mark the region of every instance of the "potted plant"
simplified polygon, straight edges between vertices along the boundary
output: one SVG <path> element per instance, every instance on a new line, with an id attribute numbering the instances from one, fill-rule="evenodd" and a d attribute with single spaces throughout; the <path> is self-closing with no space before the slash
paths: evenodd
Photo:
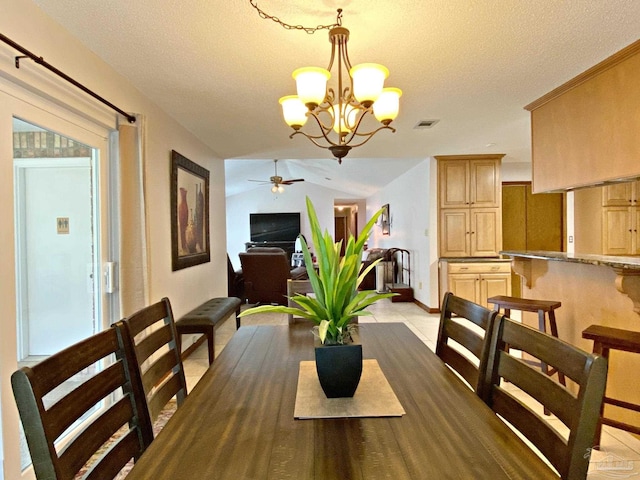
<path id="1" fill-rule="evenodd" d="M 314 329 L 318 339 L 316 350 L 316 366 L 321 384 L 328 398 L 353 396 L 358 384 L 362 368 L 362 354 L 361 345 L 355 344 L 353 336 L 356 326 L 353 322 L 359 316 L 371 314 L 364 309 L 381 299 L 392 297 L 394 293 L 378 293 L 372 290 L 360 291 L 357 288 L 365 276 L 380 260 L 374 262 L 361 272 L 364 244 L 382 212 L 376 212 L 366 225 L 357 240 L 350 234 L 342 257 L 341 253 L 342 242 L 335 243 L 327 230 L 322 233 L 312 201 L 307 197 L 306 202 L 313 244 L 316 251 L 317 265 L 312 262 L 312 257 L 305 239 L 301 236 L 302 250 L 308 275 L 314 295 L 310 296 L 297 294 L 290 297 L 301 309 L 284 306 L 264 305 L 246 310 L 241 316 L 259 313 L 276 312 L 296 315 L 313 321 L 316 325 Z M 331 390 L 331 386 L 338 387 L 336 391 Z M 325 377 L 333 374 L 333 379 Z"/>

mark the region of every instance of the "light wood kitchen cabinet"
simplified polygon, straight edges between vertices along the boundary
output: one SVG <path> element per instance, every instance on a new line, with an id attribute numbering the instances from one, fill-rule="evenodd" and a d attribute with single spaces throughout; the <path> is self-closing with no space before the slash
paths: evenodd
<path id="1" fill-rule="evenodd" d="M 483 306 L 493 308 L 487 304 L 487 298 L 498 295 L 511 295 L 511 269 L 509 260 L 484 262 L 458 262 L 454 261 L 441 261 L 440 269 L 441 281 L 441 298 L 446 291 L 450 291 L 455 295 L 467 299 Z"/>
<path id="2" fill-rule="evenodd" d="M 497 256 L 502 247 L 501 183 L 500 176 L 501 160 L 504 155 L 462 155 L 458 156 L 435 156 L 438 161 L 440 254 L 441 257 L 488 257 Z"/>
<path id="3" fill-rule="evenodd" d="M 638 207 L 638 196 L 640 196 L 640 182 L 635 182 L 620 183 L 606 186 L 602 188 L 602 235 L 603 255 L 640 255 L 640 239 L 638 232 L 640 225 L 640 207 Z"/>
<path id="4" fill-rule="evenodd" d="M 640 182 L 636 181 L 631 182 L 617 183 L 605 186 L 602 189 L 602 206 L 638 206 L 638 196 L 640 196 Z"/>
<path id="5" fill-rule="evenodd" d="M 640 239 L 638 232 L 640 221 L 640 209 L 636 207 L 605 207 L 603 210 L 603 234 L 602 238 L 603 246 L 603 254 L 608 255 L 636 255 L 640 254 Z"/>

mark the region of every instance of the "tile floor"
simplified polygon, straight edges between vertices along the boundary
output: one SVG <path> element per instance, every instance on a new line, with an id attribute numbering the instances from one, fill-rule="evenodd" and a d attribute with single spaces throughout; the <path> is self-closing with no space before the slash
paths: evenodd
<path id="1" fill-rule="evenodd" d="M 640 478 L 640 440 L 626 432 L 605 426 L 603 431 L 601 450 L 593 452 L 588 478 L 590 480 L 613 478 Z M 403 322 L 431 349 L 435 351 L 439 320 L 439 315 L 429 314 L 413 303 L 393 303 L 388 300 L 382 300 L 371 307 L 372 316 L 359 318 L 361 323 L 374 322 Z M 208 367 L 208 358 L 205 344 L 184 361 L 184 366 L 189 391 L 198 381 Z M 243 325 L 287 325 L 287 316 L 278 314 L 262 314 L 242 318 Z M 230 319 L 216 330 L 216 356 L 220 353 L 235 331 L 235 322 Z M 550 418 L 549 421 L 560 423 L 558 419 Z M 524 398 L 527 395 L 520 392 Z"/>

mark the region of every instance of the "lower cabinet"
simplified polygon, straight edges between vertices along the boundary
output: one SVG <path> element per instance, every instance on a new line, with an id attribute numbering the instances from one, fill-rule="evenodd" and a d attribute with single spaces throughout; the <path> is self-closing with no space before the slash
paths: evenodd
<path id="1" fill-rule="evenodd" d="M 494 306 L 488 304 L 487 298 L 498 295 L 511 295 L 511 260 L 500 260 L 465 262 L 440 260 L 440 287 L 441 299 L 445 292 L 450 291 L 457 296 L 467 299 L 489 308 Z"/>

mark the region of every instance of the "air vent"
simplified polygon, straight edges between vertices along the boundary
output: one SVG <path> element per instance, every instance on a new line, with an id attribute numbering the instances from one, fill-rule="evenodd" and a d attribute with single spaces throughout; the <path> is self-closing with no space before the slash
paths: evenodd
<path id="1" fill-rule="evenodd" d="M 418 122 L 414 128 L 415 129 L 424 129 L 433 127 L 435 124 L 439 122 L 439 120 L 422 120 Z"/>

